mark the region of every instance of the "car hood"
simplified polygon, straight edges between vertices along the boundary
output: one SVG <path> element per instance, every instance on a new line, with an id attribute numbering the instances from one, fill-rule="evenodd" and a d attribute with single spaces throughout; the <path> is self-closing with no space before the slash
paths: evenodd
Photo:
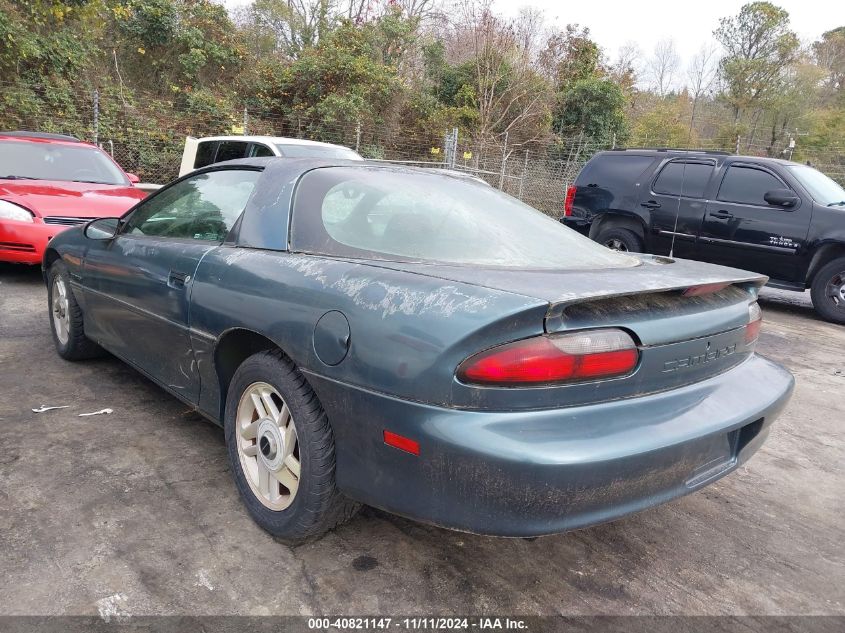
<path id="1" fill-rule="evenodd" d="M 53 216 L 78 217 L 90 218 L 119 216 L 147 195 L 141 190 L 131 186 L 39 180 L 28 180 L 22 181 L 0 180 L 0 198 L 26 207 L 40 217 Z"/>

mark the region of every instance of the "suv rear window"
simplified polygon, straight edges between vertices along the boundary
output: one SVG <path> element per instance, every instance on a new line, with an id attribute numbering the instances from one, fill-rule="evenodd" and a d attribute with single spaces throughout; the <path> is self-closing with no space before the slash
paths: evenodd
<path id="1" fill-rule="evenodd" d="M 640 175 L 645 171 L 654 160 L 652 156 L 646 156 L 621 153 L 617 154 L 602 154 L 589 161 L 575 183 L 579 185 L 593 183 L 603 186 L 609 182 L 635 182 Z"/>
<path id="2" fill-rule="evenodd" d="M 714 164 L 708 163 L 696 163 L 684 161 L 672 161 L 662 168 L 652 188 L 655 193 L 696 198 L 702 198 L 714 169 Z"/>

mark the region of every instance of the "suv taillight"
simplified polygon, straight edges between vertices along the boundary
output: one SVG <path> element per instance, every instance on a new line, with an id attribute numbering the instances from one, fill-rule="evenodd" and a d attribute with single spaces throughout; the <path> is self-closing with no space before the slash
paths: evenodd
<path id="1" fill-rule="evenodd" d="M 762 311 L 757 302 L 755 302 L 749 305 L 749 320 L 746 327 L 745 338 L 746 344 L 751 345 L 757 342 L 762 324 Z"/>
<path id="2" fill-rule="evenodd" d="M 576 186 L 572 185 L 567 188 L 565 199 L 564 208 L 564 216 L 569 218 L 572 214 L 574 200 L 577 188 Z"/>
<path id="3" fill-rule="evenodd" d="M 457 379 L 470 384 L 508 386 L 527 386 L 566 383 L 624 376 L 632 372 L 638 364 L 639 352 L 633 339 L 626 332 L 616 329 L 599 329 L 563 334 L 538 336 L 498 346 L 475 355 L 464 361 L 457 369 Z"/>

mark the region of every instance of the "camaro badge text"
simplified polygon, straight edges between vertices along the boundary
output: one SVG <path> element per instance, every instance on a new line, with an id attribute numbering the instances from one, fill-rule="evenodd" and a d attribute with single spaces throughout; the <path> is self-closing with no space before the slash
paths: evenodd
<path id="1" fill-rule="evenodd" d="M 708 343 L 707 349 L 704 353 L 674 360 L 666 361 L 663 366 L 662 373 L 667 373 L 704 364 L 712 361 L 735 353 L 737 344 L 735 343 L 726 347 L 714 349 L 710 349 L 710 344 Z"/>

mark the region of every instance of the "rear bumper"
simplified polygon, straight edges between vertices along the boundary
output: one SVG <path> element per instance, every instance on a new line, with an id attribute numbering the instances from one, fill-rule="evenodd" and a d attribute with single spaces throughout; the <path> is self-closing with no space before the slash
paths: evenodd
<path id="1" fill-rule="evenodd" d="M 560 218 L 561 223 L 567 227 L 589 237 L 589 234 L 591 225 L 591 221 L 582 218 L 570 217 L 565 216 Z"/>
<path id="2" fill-rule="evenodd" d="M 335 433 L 338 487 L 350 497 L 397 514 L 455 529 L 498 536 L 532 536 L 561 532 L 611 520 L 695 491 L 739 467 L 763 444 L 772 423 L 790 398 L 795 379 L 784 368 L 762 357 L 754 356 L 731 370 L 708 380 L 664 393 L 594 405 L 552 410 L 509 412 L 483 412 L 446 409 L 396 399 L 308 375 L 326 409 Z M 382 440 L 385 428 L 420 442 L 419 457 L 387 446 Z"/>
<path id="3" fill-rule="evenodd" d="M 69 227 L 65 226 L 4 220 L 0 222 L 0 261 L 6 262 L 32 264 L 40 264 L 45 250 L 48 243 L 53 237 Z"/>

